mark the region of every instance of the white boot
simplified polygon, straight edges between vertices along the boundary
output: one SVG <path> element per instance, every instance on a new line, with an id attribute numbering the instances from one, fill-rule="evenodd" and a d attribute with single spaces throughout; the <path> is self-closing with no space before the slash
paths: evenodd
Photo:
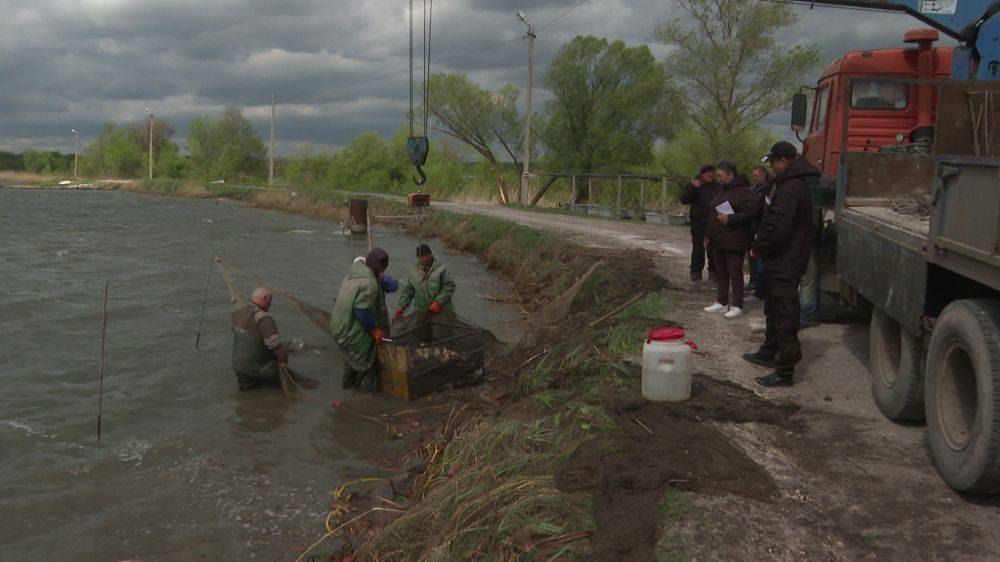
<path id="1" fill-rule="evenodd" d="M 729 319 L 741 317 L 744 314 L 741 308 L 733 306 L 728 308 L 730 309 L 724 315 L 725 318 Z"/>
<path id="2" fill-rule="evenodd" d="M 716 302 L 709 306 L 704 308 L 704 311 L 709 312 L 717 312 L 726 311 L 727 307 L 717 302 Z"/>

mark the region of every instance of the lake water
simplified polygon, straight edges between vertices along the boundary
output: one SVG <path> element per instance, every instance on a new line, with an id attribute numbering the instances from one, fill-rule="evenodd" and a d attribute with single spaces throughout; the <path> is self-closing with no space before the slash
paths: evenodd
<path id="1" fill-rule="evenodd" d="M 172 199 L 118 192 L 0 190 L 0 345 L 5 387 L 0 400 L 0 560 L 286 560 L 321 536 L 332 489 L 346 478 L 390 474 L 372 463 L 404 445 L 386 441 L 384 429 L 315 403 L 285 399 L 277 389 L 238 393 L 231 365 L 228 292 L 217 275 L 212 282 L 199 352 L 193 346 L 209 260 L 213 253 L 306 301 L 329 309 L 351 259 L 367 252 L 367 241 L 342 235 L 338 224 L 250 208 L 230 201 Z M 284 340 L 300 338 L 306 349 L 291 356 L 291 367 L 323 383 L 314 393 L 375 415 L 412 406 L 385 396 L 343 392 L 340 388 L 342 358 L 337 347 L 287 300 L 276 294 L 271 310 Z M 509 292 L 511 287 L 489 275 L 473 257 L 449 252 L 432 240 L 432 247 L 459 282 L 455 305 L 463 316 L 494 331 L 502 340 L 515 337 L 519 319 L 515 311 L 492 303 L 489 294 Z M 102 289 L 106 279 L 111 281 L 101 443 L 95 442 Z M 401 278 L 415 262 L 415 239 L 377 231 L 377 243 L 391 253 L 390 273 Z M 245 281 L 239 288 L 246 294 L 253 286 Z"/>

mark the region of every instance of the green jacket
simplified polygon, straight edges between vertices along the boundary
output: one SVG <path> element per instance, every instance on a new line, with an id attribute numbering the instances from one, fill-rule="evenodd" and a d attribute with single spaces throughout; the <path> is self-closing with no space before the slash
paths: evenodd
<path id="1" fill-rule="evenodd" d="M 403 289 L 398 306 L 405 309 L 412 304 L 415 311 L 426 311 L 432 301 L 436 301 L 446 310 L 455 311 L 451 300 L 455 290 L 455 283 L 448 273 L 446 267 L 435 259 L 429 271 L 425 272 L 423 268 L 419 263 L 410 273 Z"/>
<path id="2" fill-rule="evenodd" d="M 357 371 L 367 371 L 374 363 L 376 356 L 376 347 L 373 337 L 366 331 L 354 312 L 354 308 L 367 309 L 378 319 L 384 314 L 379 305 L 380 300 L 384 310 L 384 299 L 373 272 L 366 265 L 363 258 L 358 258 L 352 265 L 338 292 L 331 316 L 331 332 L 336 341 L 346 354 L 348 363 Z"/>

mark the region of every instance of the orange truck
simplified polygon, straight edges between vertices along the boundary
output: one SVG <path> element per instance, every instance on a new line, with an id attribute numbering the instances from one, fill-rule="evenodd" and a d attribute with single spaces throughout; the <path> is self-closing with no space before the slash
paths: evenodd
<path id="1" fill-rule="evenodd" d="M 822 4 L 904 12 L 935 28 L 906 32 L 903 47 L 848 53 L 825 69 L 815 86 L 792 96 L 792 128 L 803 143 L 803 156 L 823 171 L 824 179 L 812 188 L 814 204 L 822 210 L 811 267 L 813 295 L 835 295 L 840 303 L 870 313 L 869 348 L 872 395 L 881 412 L 893 420 L 926 420 L 932 457 L 941 477 L 958 491 L 1000 493 L 1000 0 L 903 0 L 886 2 L 817 0 Z M 940 31 L 958 40 L 955 47 L 936 47 Z"/>

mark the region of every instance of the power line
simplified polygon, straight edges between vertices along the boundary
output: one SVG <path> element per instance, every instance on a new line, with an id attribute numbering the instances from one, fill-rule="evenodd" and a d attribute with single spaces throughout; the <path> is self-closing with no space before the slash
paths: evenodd
<path id="1" fill-rule="evenodd" d="M 568 15 L 584 4 L 590 0 L 583 0 L 578 3 L 567 10 L 552 20 L 545 24 L 540 27 L 539 30 L 543 30 L 554 24 Z"/>

